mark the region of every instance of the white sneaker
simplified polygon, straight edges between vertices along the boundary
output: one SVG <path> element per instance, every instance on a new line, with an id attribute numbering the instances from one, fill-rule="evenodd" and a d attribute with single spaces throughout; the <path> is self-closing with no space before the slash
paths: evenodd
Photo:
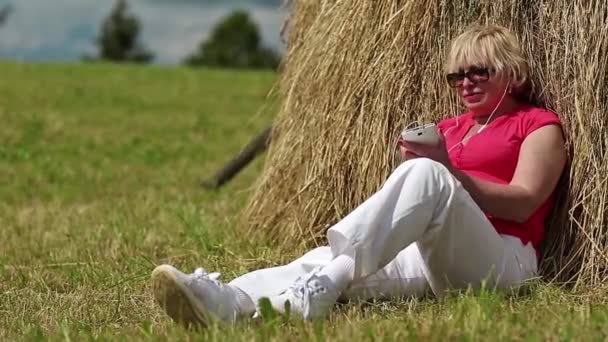
<path id="1" fill-rule="evenodd" d="M 234 323 L 240 316 L 237 294 L 236 289 L 217 280 L 220 274 L 216 273 L 209 274 L 203 269 L 198 267 L 193 274 L 185 274 L 170 265 L 162 265 L 155 268 L 151 276 L 151 280 L 155 299 L 168 315 L 174 320 L 187 326 L 207 326 L 213 321 L 225 323 Z"/>
<path id="2" fill-rule="evenodd" d="M 334 287 L 328 277 L 321 277 L 317 274 L 320 269 L 319 267 L 306 275 L 297 279 L 289 288 L 277 296 L 270 298 L 270 301 L 274 309 L 282 313 L 286 313 L 287 309 L 286 307 L 289 302 L 290 311 L 302 317 L 303 319 L 308 320 L 327 317 L 329 315 L 339 296 L 339 292 Z"/>

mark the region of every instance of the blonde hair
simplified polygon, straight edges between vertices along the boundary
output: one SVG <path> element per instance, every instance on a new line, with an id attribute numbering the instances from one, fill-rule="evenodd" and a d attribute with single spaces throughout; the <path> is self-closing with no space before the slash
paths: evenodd
<path id="1" fill-rule="evenodd" d="M 527 84 L 529 77 L 529 73 L 528 64 L 523 54 L 519 43 L 517 39 L 507 28 L 496 25 L 476 25 L 468 28 L 453 41 L 445 65 L 446 72 L 457 72 L 472 66 L 482 66 L 494 69 L 497 75 L 502 78 L 506 78 L 510 83 L 513 89 L 517 91 Z"/>

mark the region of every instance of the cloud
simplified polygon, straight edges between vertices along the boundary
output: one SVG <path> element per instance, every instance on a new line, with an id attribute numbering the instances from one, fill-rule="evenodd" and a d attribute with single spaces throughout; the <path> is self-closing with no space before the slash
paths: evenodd
<path id="1" fill-rule="evenodd" d="M 278 8 L 283 5 L 284 0 L 232 0 L 228 1 L 224 0 L 141 0 L 141 1 L 150 3 L 154 4 L 167 5 L 182 5 L 203 6 L 207 8 L 211 8 L 216 7 L 224 8 L 228 5 L 235 6 L 246 6 L 258 8 L 267 8 L 274 9 Z"/>
<path id="2" fill-rule="evenodd" d="M 133 2 L 133 11 L 142 21 L 144 29 L 142 33 L 142 41 L 157 54 L 158 62 L 165 63 L 174 63 L 193 53 L 202 40 L 207 39 L 212 28 L 226 15 L 232 10 L 239 8 L 248 10 L 260 28 L 263 44 L 281 51 L 282 47 L 279 36 L 279 30 L 286 13 L 277 9 L 256 7 L 243 1 L 239 2 L 223 2 L 224 6 L 215 6 L 205 7 L 192 0 L 179 0 L 184 4 L 178 5 L 165 3 L 152 6 L 150 0 L 141 0 Z M 159 3 L 159 0 L 155 0 L 154 3 Z"/>
<path id="3" fill-rule="evenodd" d="M 84 46 L 93 46 L 93 42 L 97 29 L 96 24 L 100 21 L 104 14 L 111 7 L 112 3 L 104 1 L 90 1 L 56 0 L 51 1 L 37 0 L 21 0 L 17 1 L 2 1 L 5 3 L 10 2 L 14 8 L 5 25 L 0 29 L 0 53 L 10 58 L 27 59 L 63 59 L 67 60 L 79 58 L 82 51 L 76 50 Z"/>
<path id="4" fill-rule="evenodd" d="M 0 0 L 0 6 L 9 3 L 15 8 L 5 25 L 0 30 L 0 56 L 10 58 L 29 60 L 77 60 L 84 53 L 90 54 L 96 51 L 94 44 L 101 21 L 110 11 L 114 2 L 107 0 Z M 141 43 L 155 54 L 157 63 L 170 64 L 178 63 L 194 51 L 202 40 L 207 38 L 212 27 L 225 15 L 233 9 L 239 8 L 248 10 L 259 26 L 264 44 L 279 50 L 283 48 L 278 34 L 287 10 L 279 10 L 280 1 L 261 0 L 253 1 L 239 0 L 227 1 L 193 0 L 131 0 L 129 4 L 132 12 L 141 20 L 143 28 L 141 39 Z"/>

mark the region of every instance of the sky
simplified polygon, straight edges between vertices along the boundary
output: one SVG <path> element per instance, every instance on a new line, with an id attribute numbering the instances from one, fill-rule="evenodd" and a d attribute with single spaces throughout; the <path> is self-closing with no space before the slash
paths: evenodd
<path id="1" fill-rule="evenodd" d="M 109 13 L 114 5 L 115 0 L 0 0 L 0 8 L 9 3 L 13 10 L 4 25 L 0 27 L 0 58 L 27 61 L 72 61 L 79 60 L 83 54 L 96 55 L 95 39 L 98 35 L 100 24 Z M 195 51 L 200 42 L 207 38 L 214 25 L 223 17 L 235 9 L 244 9 L 249 11 L 254 21 L 258 24 L 264 44 L 280 52 L 284 48 L 279 36 L 280 28 L 287 14 L 287 9 L 281 9 L 282 0 L 128 0 L 130 11 L 140 20 L 142 27 L 140 43 L 155 54 L 155 63 L 164 64 L 176 64 Z"/>

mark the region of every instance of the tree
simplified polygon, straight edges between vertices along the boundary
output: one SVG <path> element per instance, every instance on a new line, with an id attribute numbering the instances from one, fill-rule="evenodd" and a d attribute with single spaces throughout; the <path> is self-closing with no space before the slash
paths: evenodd
<path id="1" fill-rule="evenodd" d="M 2 26 L 6 21 L 8 17 L 12 10 L 12 8 L 10 5 L 6 5 L 0 9 L 0 26 Z"/>
<path id="2" fill-rule="evenodd" d="M 184 62 L 190 65 L 201 65 L 217 67 L 248 68 L 276 68 L 279 63 L 279 56 L 272 50 L 261 45 L 261 41 L 257 26 L 252 20 L 247 12 L 240 10 L 233 12 L 222 20 L 212 31 L 209 40 L 202 42 L 195 54 L 187 58 Z"/>
<path id="3" fill-rule="evenodd" d="M 99 49 L 99 55 L 98 59 L 114 61 L 115 62 L 123 62 L 146 63 L 152 60 L 153 54 L 147 51 L 137 42 L 141 27 L 139 20 L 128 12 L 127 0 L 117 0 L 114 8 L 110 14 L 103 22 L 101 28 L 101 35 L 97 38 L 97 42 Z"/>

